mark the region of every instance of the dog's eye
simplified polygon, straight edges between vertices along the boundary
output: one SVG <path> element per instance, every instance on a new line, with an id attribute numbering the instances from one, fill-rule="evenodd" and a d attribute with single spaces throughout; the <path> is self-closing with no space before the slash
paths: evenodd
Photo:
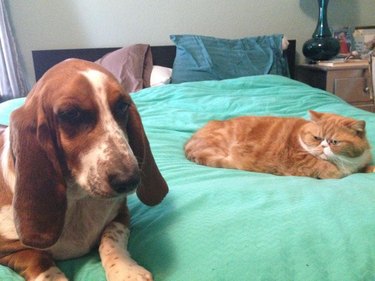
<path id="1" fill-rule="evenodd" d="M 79 122 L 82 118 L 82 112 L 80 109 L 76 108 L 71 108 L 69 109 L 63 110 L 58 113 L 58 117 L 60 121 L 70 123 L 75 123 Z"/>
<path id="2" fill-rule="evenodd" d="M 129 104 L 123 100 L 118 100 L 120 101 L 117 101 L 114 108 L 114 112 L 117 117 L 121 117 L 126 116 L 128 112 Z"/>

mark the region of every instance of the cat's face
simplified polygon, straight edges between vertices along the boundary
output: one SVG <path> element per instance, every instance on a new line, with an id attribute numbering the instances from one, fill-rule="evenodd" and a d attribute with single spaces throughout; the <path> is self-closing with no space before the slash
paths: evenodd
<path id="1" fill-rule="evenodd" d="M 344 158 L 356 158 L 361 156 L 369 147 L 365 134 L 365 122 L 332 114 L 310 111 L 312 121 L 305 125 L 301 131 L 300 138 L 303 148 L 311 154 L 322 159 L 333 161 L 335 162 Z"/>

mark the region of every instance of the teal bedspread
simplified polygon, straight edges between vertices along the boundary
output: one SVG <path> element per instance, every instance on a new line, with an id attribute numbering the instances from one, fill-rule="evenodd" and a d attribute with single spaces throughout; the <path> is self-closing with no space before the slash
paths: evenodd
<path id="1" fill-rule="evenodd" d="M 340 281 L 375 280 L 375 174 L 355 174 L 342 179 L 320 180 L 305 177 L 279 176 L 234 170 L 205 167 L 193 163 L 184 158 L 183 145 L 194 132 L 210 119 L 224 119 L 240 115 L 267 115 L 308 117 L 307 110 L 331 112 L 366 120 L 369 141 L 375 148 L 375 114 L 356 109 L 333 95 L 280 76 L 267 75 L 239 78 L 230 80 L 194 82 L 145 89 L 132 95 L 141 115 L 156 161 L 170 188 L 170 193 L 160 205 L 153 207 L 144 206 L 135 195 L 129 197 L 129 204 L 132 215 L 129 249 L 134 259 L 151 271 L 156 281 L 211 281 L 215 280 L 242 281 Z M 85 257 L 58 263 L 71 280 L 88 281 L 105 281 L 97 252 L 93 252 Z M 5 267 L 0 267 L 0 280 L 23 280 Z M 0 103 L 0 123 L 7 121 L 4 105 Z"/>

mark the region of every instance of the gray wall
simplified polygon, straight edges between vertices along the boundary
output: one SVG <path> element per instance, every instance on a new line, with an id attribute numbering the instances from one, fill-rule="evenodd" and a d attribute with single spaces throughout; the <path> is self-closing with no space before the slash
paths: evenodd
<path id="1" fill-rule="evenodd" d="M 298 61 L 303 61 L 301 50 L 303 42 L 310 38 L 315 28 L 318 11 L 318 5 L 316 0 L 192 0 L 185 1 L 179 0 L 35 0 L 31 1 L 19 0 L 8 0 L 11 20 L 29 84 L 33 84 L 35 80 L 32 62 L 31 51 L 38 49 L 104 47 L 125 46 L 136 43 L 148 43 L 152 45 L 161 45 L 170 44 L 169 35 L 174 34 L 190 33 L 215 36 L 225 38 L 238 38 L 246 36 L 282 33 L 289 38 L 297 40 Z M 329 23 L 331 27 L 350 26 L 375 25 L 375 0 L 331 0 L 329 4 Z"/>

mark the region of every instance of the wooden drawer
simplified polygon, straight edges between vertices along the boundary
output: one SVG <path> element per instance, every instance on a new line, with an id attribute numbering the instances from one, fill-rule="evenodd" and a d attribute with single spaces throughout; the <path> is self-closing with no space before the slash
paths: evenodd
<path id="1" fill-rule="evenodd" d="M 358 108 L 371 112 L 375 112 L 375 106 L 370 104 L 361 104 L 357 105 L 358 104 L 354 105 Z"/>
<path id="2" fill-rule="evenodd" d="M 375 105 L 371 79 L 371 74 L 367 65 L 361 65 L 357 66 L 348 64 L 348 65 L 341 67 L 325 67 L 317 65 L 304 64 L 297 66 L 296 79 L 310 85 L 330 92 L 338 96 L 353 105 L 357 107 L 368 111 L 375 112 Z"/>
<path id="3" fill-rule="evenodd" d="M 357 77 L 355 78 L 339 78 L 334 80 L 334 93 L 350 103 L 363 102 L 370 102 L 372 99 L 369 82 L 367 78 L 361 77 Z"/>

